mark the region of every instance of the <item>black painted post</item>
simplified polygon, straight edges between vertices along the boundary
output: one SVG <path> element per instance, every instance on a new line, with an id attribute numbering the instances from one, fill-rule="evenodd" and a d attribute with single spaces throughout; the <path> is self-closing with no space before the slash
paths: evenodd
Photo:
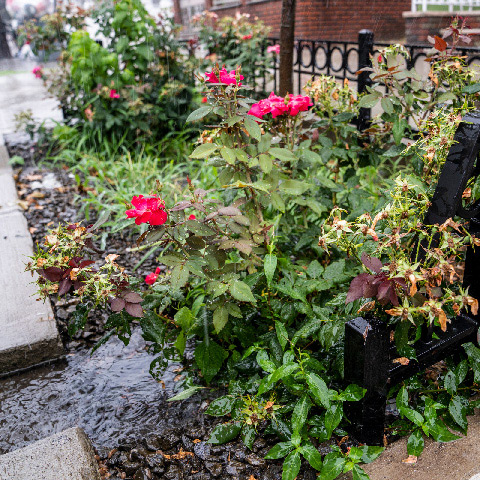
<path id="1" fill-rule="evenodd" d="M 376 319 L 365 319 L 360 317 L 346 323 L 345 338 L 344 375 L 346 384 L 354 383 L 368 390 L 365 396 L 360 402 L 346 402 L 344 407 L 347 419 L 352 422 L 354 436 L 359 442 L 371 445 L 383 445 L 384 426 L 387 388 L 390 363 L 389 349 L 390 345 L 390 336 L 387 324 Z"/>
<path id="2" fill-rule="evenodd" d="M 358 70 L 372 66 L 371 59 L 371 55 L 373 55 L 374 39 L 374 35 L 372 31 L 364 29 L 359 32 L 358 41 Z M 367 108 L 361 108 L 359 113 L 357 127 L 360 132 L 368 128 L 370 124 L 371 114 L 371 109 Z M 357 87 L 358 94 L 365 92 L 367 86 L 371 84 L 370 72 L 361 72 L 358 76 L 358 89 Z"/>

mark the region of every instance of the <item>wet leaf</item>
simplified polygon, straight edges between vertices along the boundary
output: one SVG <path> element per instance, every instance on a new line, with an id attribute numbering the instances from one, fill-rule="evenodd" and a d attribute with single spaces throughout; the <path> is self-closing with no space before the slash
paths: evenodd
<path id="1" fill-rule="evenodd" d="M 253 444 L 255 440 L 256 435 L 255 428 L 251 425 L 249 425 L 245 424 L 242 428 L 241 434 L 242 440 L 245 445 L 248 449 L 252 450 Z"/>
<path id="2" fill-rule="evenodd" d="M 335 480 L 339 476 L 343 469 L 345 464 L 345 458 L 341 457 L 339 453 L 333 452 L 326 455 L 323 461 L 323 466 L 321 472 L 320 478 L 323 480 Z"/>
<path id="3" fill-rule="evenodd" d="M 235 401 L 235 398 L 231 396 L 224 396 L 214 400 L 210 403 L 208 407 L 205 411 L 206 414 L 214 416 L 222 416 L 226 415 L 231 412 Z"/>
<path id="4" fill-rule="evenodd" d="M 407 446 L 407 452 L 409 456 L 413 456 L 417 457 L 420 456 L 423 451 L 424 447 L 424 441 L 421 429 L 417 429 L 412 433 L 408 439 Z"/>
<path id="5" fill-rule="evenodd" d="M 212 340 L 204 341 L 197 344 L 195 351 L 195 360 L 203 375 L 208 385 L 220 369 L 227 354 L 223 348 Z"/>
<path id="6" fill-rule="evenodd" d="M 321 455 L 317 449 L 310 443 L 305 443 L 301 448 L 302 454 L 312 467 L 318 471 L 321 471 L 323 464 Z"/>
<path id="7" fill-rule="evenodd" d="M 207 143 L 205 144 L 199 145 L 193 152 L 190 156 L 190 158 L 201 159 L 201 158 L 205 158 L 211 155 L 216 151 L 218 147 L 216 144 L 211 143 Z"/>
<path id="8" fill-rule="evenodd" d="M 301 460 L 299 451 L 293 451 L 286 457 L 283 466 L 282 476 L 282 480 L 295 480 L 300 470 L 301 464 Z"/>
<path id="9" fill-rule="evenodd" d="M 268 285 L 269 283 L 269 286 L 273 278 L 277 265 L 277 257 L 273 254 L 267 254 L 264 258 L 264 270 Z"/>
<path id="10" fill-rule="evenodd" d="M 232 440 L 237 437 L 241 430 L 241 427 L 239 423 L 232 423 L 228 424 L 221 424 L 216 426 L 212 432 L 209 439 L 206 443 L 219 444 L 223 444 L 228 442 Z"/>
<path id="11" fill-rule="evenodd" d="M 257 303 L 253 295 L 249 286 L 245 283 L 239 280 L 233 280 L 230 284 L 229 290 L 232 296 L 237 300 L 246 302 Z"/>
<path id="12" fill-rule="evenodd" d="M 170 398 L 166 401 L 177 401 L 184 400 L 189 398 L 202 389 L 205 389 L 206 387 L 199 386 L 195 386 L 187 389 L 181 392 L 173 397 Z"/>
<path id="13" fill-rule="evenodd" d="M 323 379 L 314 373 L 309 372 L 306 376 L 306 380 L 312 394 L 315 400 L 326 408 L 330 409 L 329 390 L 326 384 Z"/>
<path id="14" fill-rule="evenodd" d="M 270 449 L 266 456 L 265 455 L 265 459 L 279 459 L 284 457 L 292 451 L 294 447 L 293 446 L 290 442 L 280 442 Z"/>
<path id="15" fill-rule="evenodd" d="M 306 392 L 297 402 L 294 408 L 291 421 L 292 425 L 293 433 L 298 433 L 302 429 L 305 424 L 307 419 L 308 413 L 312 405 L 311 400 Z"/>

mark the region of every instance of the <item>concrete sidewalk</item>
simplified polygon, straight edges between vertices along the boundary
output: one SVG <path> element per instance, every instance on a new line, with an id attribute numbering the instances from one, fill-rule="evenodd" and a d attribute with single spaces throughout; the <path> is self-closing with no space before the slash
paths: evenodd
<path id="1" fill-rule="evenodd" d="M 58 103 L 54 98 L 50 98 L 45 88 L 41 79 L 35 78 L 31 71 L 33 63 L 29 62 L 19 62 L 17 59 L 11 67 L 17 69 L 28 69 L 28 72 L 15 73 L 4 75 L 0 75 L 0 135 L 15 132 L 15 115 L 23 111 L 31 110 L 36 121 L 41 122 L 46 121 L 47 124 L 51 124 L 55 121 L 62 122 L 62 113 Z"/>
<path id="2" fill-rule="evenodd" d="M 51 307 L 48 301 L 44 303 L 35 299 L 36 286 L 31 282 L 34 280 L 29 272 L 25 272 L 25 264 L 33 250 L 33 244 L 25 217 L 19 206 L 11 168 L 8 164 L 8 155 L 4 145 L 0 145 L 0 303 L 2 307 L 0 311 L 0 373 L 10 372 L 28 367 L 63 355 L 63 349 Z"/>

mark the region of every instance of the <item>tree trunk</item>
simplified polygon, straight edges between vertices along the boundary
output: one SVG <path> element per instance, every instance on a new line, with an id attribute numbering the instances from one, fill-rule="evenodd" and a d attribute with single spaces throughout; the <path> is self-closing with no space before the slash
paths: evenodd
<path id="1" fill-rule="evenodd" d="M 7 34 L 6 36 L 7 29 L 6 20 L 7 22 L 6 0 L 0 0 L 0 58 L 11 58 L 11 54 L 9 46 L 7 40 Z"/>
<path id="2" fill-rule="evenodd" d="M 293 93 L 293 66 L 294 48 L 295 26 L 295 18 L 296 0 L 282 0 L 282 12 L 280 32 L 280 64 L 279 71 L 280 75 L 279 84 L 280 95 L 284 96 L 288 93 Z"/>

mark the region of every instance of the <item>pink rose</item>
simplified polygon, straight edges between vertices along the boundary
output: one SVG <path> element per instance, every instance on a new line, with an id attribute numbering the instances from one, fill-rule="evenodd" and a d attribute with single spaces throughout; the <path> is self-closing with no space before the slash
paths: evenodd
<path id="1" fill-rule="evenodd" d="M 138 226 L 143 223 L 147 223 L 151 225 L 162 225 L 167 221 L 168 215 L 165 209 L 165 205 L 163 201 L 155 195 L 146 199 L 143 195 L 133 196 L 131 203 L 134 208 L 126 211 L 127 218 L 135 218 L 135 222 Z"/>
<path id="2" fill-rule="evenodd" d="M 249 35 L 244 35 L 242 38 L 242 40 L 248 40 L 252 38 L 254 36 L 251 34 L 247 34 Z"/>
<path id="3" fill-rule="evenodd" d="M 120 97 L 120 96 L 117 92 L 117 90 L 113 89 L 111 89 L 109 95 L 111 99 L 119 99 Z"/>
<path id="4" fill-rule="evenodd" d="M 274 53 L 278 55 L 280 52 L 280 46 L 279 44 L 275 44 L 275 45 L 267 47 L 267 53 Z"/>
<path id="5" fill-rule="evenodd" d="M 42 78 L 43 74 L 43 70 L 41 66 L 37 66 L 33 68 L 32 72 L 36 78 Z"/>
<path id="6" fill-rule="evenodd" d="M 206 80 L 209 83 L 219 83 L 219 81 L 217 77 L 213 71 L 211 72 L 205 72 Z"/>
<path id="7" fill-rule="evenodd" d="M 295 95 L 297 96 L 291 95 L 287 107 L 290 115 L 293 116 L 297 115 L 301 111 L 307 111 L 309 107 L 313 105 L 313 104 L 309 96 Z"/>

